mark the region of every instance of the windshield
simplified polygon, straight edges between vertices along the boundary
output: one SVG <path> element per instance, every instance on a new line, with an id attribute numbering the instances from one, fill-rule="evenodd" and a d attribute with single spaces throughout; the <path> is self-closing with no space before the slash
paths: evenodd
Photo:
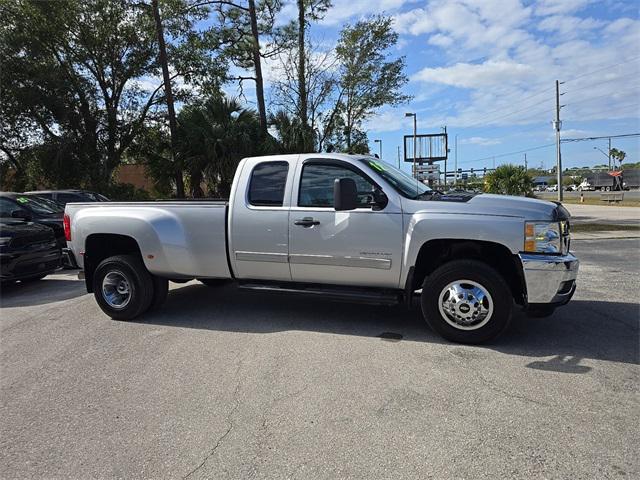
<path id="1" fill-rule="evenodd" d="M 427 192 L 432 191 L 429 187 L 420 182 L 401 170 L 391 165 L 376 158 L 370 157 L 360 158 L 361 162 L 367 165 L 376 172 L 396 189 L 402 195 L 408 198 L 415 199 Z"/>
<path id="2" fill-rule="evenodd" d="M 31 209 L 35 213 L 43 215 L 58 214 L 64 211 L 63 207 L 55 202 L 33 195 L 20 195 L 15 198 L 16 202 L 25 207 Z"/>

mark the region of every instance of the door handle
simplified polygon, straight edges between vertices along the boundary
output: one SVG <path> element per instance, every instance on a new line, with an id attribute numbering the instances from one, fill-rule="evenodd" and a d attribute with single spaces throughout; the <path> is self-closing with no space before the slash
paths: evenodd
<path id="1" fill-rule="evenodd" d="M 320 221 L 313 219 L 315 218 L 309 217 L 305 217 L 301 219 L 299 219 L 294 221 L 294 224 L 297 225 L 305 227 L 305 228 L 320 224 Z"/>

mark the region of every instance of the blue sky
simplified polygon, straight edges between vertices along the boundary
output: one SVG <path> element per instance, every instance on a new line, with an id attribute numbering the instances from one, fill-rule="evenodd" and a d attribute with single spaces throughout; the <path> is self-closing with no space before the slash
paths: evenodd
<path id="1" fill-rule="evenodd" d="M 564 81 L 562 102 L 563 138 L 589 137 L 640 132 L 640 23 L 638 2 L 575 0 L 432 0 L 428 1 L 384 0 L 334 0 L 334 6 L 323 21 L 311 29 L 312 39 L 326 45 L 335 44 L 341 26 L 373 13 L 392 15 L 401 40 L 393 54 L 406 56 L 409 83 L 404 90 L 415 97 L 407 106 L 381 109 L 366 123 L 372 152 L 379 151 L 373 139 L 382 139 L 384 160 L 395 162 L 403 134 L 411 134 L 412 120 L 404 118 L 404 111 L 418 112 L 418 133 L 436 133 L 444 124 L 448 127 L 452 162 L 454 137 L 458 134 L 458 167 L 465 168 L 491 167 L 493 159 L 481 160 L 496 155 L 495 164 L 524 162 L 524 154 L 500 155 L 554 143 L 554 133 L 551 125 L 555 102 L 555 80 Z M 568 167 L 600 164 L 607 160 L 594 146 L 607 150 L 607 140 L 563 144 L 563 164 Z M 527 152 L 528 165 L 550 167 L 555 164 L 555 149 L 551 146 Z M 640 138 L 613 139 L 612 146 L 627 151 L 628 161 L 639 162 Z M 282 13 L 284 18 L 295 16 L 295 2 L 289 2 Z"/>

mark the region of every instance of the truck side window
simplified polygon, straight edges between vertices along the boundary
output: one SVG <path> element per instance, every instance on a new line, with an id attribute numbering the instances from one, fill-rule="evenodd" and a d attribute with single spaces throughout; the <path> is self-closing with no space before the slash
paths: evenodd
<path id="1" fill-rule="evenodd" d="M 298 202 L 298 206 L 303 207 L 333 207 L 333 192 L 335 179 L 342 178 L 352 178 L 356 183 L 358 194 L 358 208 L 365 208 L 370 206 L 373 199 L 373 195 L 374 185 L 362 176 L 351 170 L 337 165 L 314 164 L 304 165 L 301 178 Z"/>
<path id="2" fill-rule="evenodd" d="M 272 161 L 258 164 L 253 169 L 250 181 L 248 199 L 250 204 L 256 206 L 282 206 L 283 202 L 288 169 L 288 162 L 278 162 Z"/>

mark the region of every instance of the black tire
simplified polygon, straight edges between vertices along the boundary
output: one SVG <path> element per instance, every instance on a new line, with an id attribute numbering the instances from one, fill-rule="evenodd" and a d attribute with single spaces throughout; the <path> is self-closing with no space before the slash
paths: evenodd
<path id="1" fill-rule="evenodd" d="M 556 307 L 531 307 L 525 312 L 528 317 L 535 318 L 545 318 L 551 316 L 555 311 Z"/>
<path id="2" fill-rule="evenodd" d="M 446 339 L 455 342 L 469 344 L 476 344 L 486 342 L 496 338 L 507 329 L 511 320 L 513 305 L 513 299 L 510 289 L 501 275 L 487 264 L 476 260 L 454 260 L 443 265 L 438 268 L 424 280 L 422 289 L 421 302 L 422 311 L 426 321 L 432 329 Z M 489 294 L 491 301 L 487 298 L 486 305 L 491 305 L 493 309 L 484 326 L 480 320 L 474 321 L 480 325 L 474 329 L 452 326 L 459 323 L 453 319 L 447 320 L 439 308 L 440 295 L 447 299 L 446 287 L 454 282 L 467 280 L 478 284 Z M 468 308 L 478 307 L 478 303 L 475 303 Z M 461 282 L 464 287 L 468 288 L 467 283 Z"/>
<path id="3" fill-rule="evenodd" d="M 168 279 L 152 275 L 153 287 L 153 296 L 149 310 L 154 310 L 161 306 L 166 300 L 168 293 L 168 287 L 169 283 Z"/>
<path id="4" fill-rule="evenodd" d="M 199 281 L 203 284 L 210 287 L 221 287 L 230 283 L 229 279 L 204 278 L 203 278 L 199 278 L 198 281 Z"/>
<path id="5" fill-rule="evenodd" d="M 116 255 L 103 260 L 94 271 L 93 282 L 94 295 L 98 304 L 105 314 L 116 320 L 130 320 L 137 317 L 149 309 L 154 296 L 154 286 L 152 277 L 139 257 L 132 255 Z M 116 308 L 109 304 L 103 293 L 103 281 L 108 274 L 113 274 L 122 278 L 126 281 L 128 289 L 128 300 L 124 306 Z"/>

